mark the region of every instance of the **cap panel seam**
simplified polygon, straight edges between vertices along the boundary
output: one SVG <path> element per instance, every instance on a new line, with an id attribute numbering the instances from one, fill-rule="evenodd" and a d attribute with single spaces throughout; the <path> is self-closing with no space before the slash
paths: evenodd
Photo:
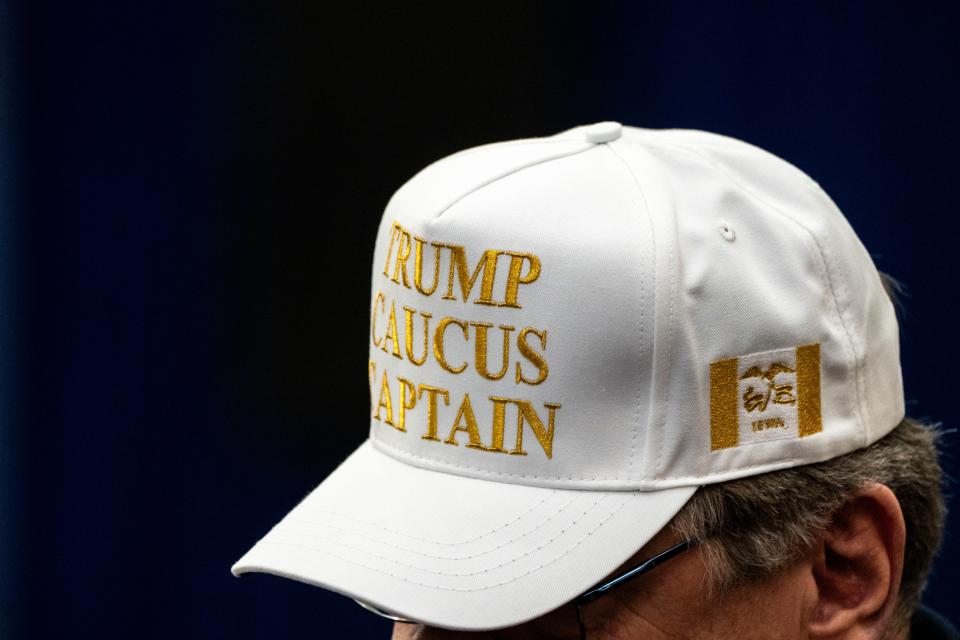
<path id="1" fill-rule="evenodd" d="M 504 140 L 481 144 L 454 152 L 440 158 L 429 164 L 419 171 L 418 174 L 424 172 L 432 166 L 455 158 L 459 159 L 473 154 L 479 152 L 496 148 L 509 147 L 517 147 L 543 143 L 559 144 L 576 142 L 577 140 L 571 138 L 563 139 L 556 139 L 552 136 L 548 137 L 537 137 L 509 140 Z"/>
<path id="2" fill-rule="evenodd" d="M 574 139 L 556 139 L 551 136 L 549 137 L 537 137 L 509 140 L 503 140 L 481 144 L 456 151 L 432 161 L 421 169 L 411 176 L 411 180 L 416 177 L 425 172 L 435 165 L 456 159 L 461 159 L 466 156 L 469 156 L 482 151 L 507 147 L 518 147 L 527 145 L 548 143 L 557 144 L 576 142 Z"/>
<path id="3" fill-rule="evenodd" d="M 433 221 L 439 218 L 450 209 L 464 199 L 477 191 L 502 179 L 537 165 L 575 155 L 590 150 L 597 145 L 587 143 L 583 146 L 578 148 L 560 153 L 554 153 L 538 159 L 528 162 L 495 175 L 492 177 L 477 184 L 455 198 L 447 204 L 441 207 L 433 217 Z"/>
<path id="4" fill-rule="evenodd" d="M 865 380 L 866 376 L 866 368 L 867 346 L 864 334 L 854 348 L 856 378 L 858 386 L 858 406 L 862 415 L 867 416 L 863 420 L 863 441 L 862 446 L 870 445 L 875 427 L 873 419 L 873 406 L 861 399 L 868 397 Z M 844 221 L 856 239 L 856 244 L 865 256 L 872 269 L 872 278 L 882 291 L 883 288 L 878 269 L 871 255 L 853 229 L 851 224 L 844 217 Z M 808 183 L 807 188 L 817 197 L 824 198 L 838 215 L 843 216 L 842 212 L 826 191 L 814 180 L 808 177 Z M 885 294 L 880 297 L 889 305 L 889 310 L 895 314 L 893 301 Z M 848 289 L 845 278 L 843 279 L 844 294 Z M 899 336 L 899 323 L 897 323 L 897 336 Z M 851 296 L 847 295 L 845 299 L 849 300 Z M 859 347 L 859 356 L 856 348 Z"/>
<path id="5" fill-rule="evenodd" d="M 650 206 L 639 180 L 629 163 L 609 143 L 604 145 L 625 169 L 631 178 L 642 203 L 648 225 L 652 228 Z M 634 423 L 632 431 L 627 473 L 628 478 L 633 479 L 633 468 L 636 442 L 641 418 L 642 390 L 638 388 Z M 653 266 L 652 286 L 654 305 L 656 304 L 655 297 L 657 272 L 656 267 L 656 234 L 651 230 L 651 236 L 653 254 L 651 262 Z M 661 463 L 663 438 L 658 438 L 654 476 L 659 475 Z M 644 314 L 645 304 L 640 304 L 640 344 L 644 346 L 644 332 L 646 321 Z M 651 395 L 652 406 L 653 387 L 655 383 L 655 367 L 654 354 L 650 353 L 651 369 L 650 375 Z M 671 337 L 673 314 L 673 302 L 671 298 L 669 310 L 668 341 Z M 656 333 L 656 317 L 654 309 L 653 320 L 653 333 Z M 649 431 L 644 453 L 648 451 L 651 430 Z"/>
<path id="6" fill-rule="evenodd" d="M 855 411 L 861 434 L 864 438 L 867 433 L 862 411 L 861 386 L 861 359 L 858 357 L 854 339 L 846 321 L 834 287 L 824 250 L 815 234 L 791 215 L 770 202 L 740 181 L 712 159 L 695 148 L 680 144 L 656 142 L 650 145 L 665 148 L 672 148 L 684 151 L 698 157 L 746 193 L 801 229 L 813 243 L 822 283 L 829 293 L 835 309 L 835 313 L 846 338 L 846 346 L 852 356 L 853 370 L 853 388 L 855 399 Z"/>
<path id="7" fill-rule="evenodd" d="M 390 198 L 385 209 L 390 211 L 392 203 L 399 193 L 405 189 L 412 183 L 438 165 L 456 159 L 461 159 L 467 156 L 471 156 L 482 151 L 507 147 L 517 147 L 535 144 L 549 143 L 558 144 L 575 142 L 570 139 L 555 139 L 551 137 L 537 137 L 513 140 L 509 140 L 486 143 L 463 149 L 437 159 L 431 162 L 414 173 L 406 180 Z"/>

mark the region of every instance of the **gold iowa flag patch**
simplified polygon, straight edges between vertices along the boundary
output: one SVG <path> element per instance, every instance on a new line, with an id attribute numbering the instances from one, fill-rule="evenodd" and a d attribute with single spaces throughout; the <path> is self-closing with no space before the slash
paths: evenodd
<path id="1" fill-rule="evenodd" d="M 745 444 L 808 436 L 822 431 L 820 384 L 820 344 L 816 343 L 801 346 L 758 353 L 715 361 L 710 364 L 710 410 L 711 450 L 715 451 Z"/>

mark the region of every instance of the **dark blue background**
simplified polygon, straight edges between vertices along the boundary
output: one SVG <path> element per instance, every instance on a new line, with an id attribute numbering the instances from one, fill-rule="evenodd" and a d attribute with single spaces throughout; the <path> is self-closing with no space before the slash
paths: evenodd
<path id="1" fill-rule="evenodd" d="M 883 268 L 908 286 L 901 348 L 910 414 L 954 426 L 960 419 L 952 372 L 960 358 L 955 322 L 957 286 L 958 15 L 930 4 L 653 2 L 550 7 L 477 5 L 471 12 L 411 4 L 391 9 L 257 2 L 0 2 L 0 426 L 0 636 L 15 637 L 374 637 L 388 627 L 340 596 L 274 577 L 231 578 L 229 565 L 364 438 L 367 430 L 366 338 L 369 266 L 376 224 L 391 192 L 426 163 L 463 147 L 508 138 L 550 133 L 603 118 L 648 127 L 695 127 L 737 136 L 771 150 L 805 169 L 832 195 Z M 949 613 L 960 562 L 955 513 L 926 600 Z M 955 474 L 959 438 L 949 435 L 945 467 Z"/>

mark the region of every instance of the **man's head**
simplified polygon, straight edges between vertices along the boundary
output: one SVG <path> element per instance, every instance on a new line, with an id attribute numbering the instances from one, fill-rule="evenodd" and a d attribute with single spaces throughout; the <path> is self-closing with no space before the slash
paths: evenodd
<path id="1" fill-rule="evenodd" d="M 425 623 L 398 633 L 448 629 L 509 634 L 567 628 L 582 613 L 583 630 L 615 638 L 635 629 L 684 637 L 770 636 L 771 620 L 787 636 L 804 629 L 819 637 L 873 637 L 901 627 L 915 601 L 939 531 L 938 472 L 930 433 L 905 422 L 896 311 L 873 261 L 840 211 L 813 180 L 785 161 L 740 141 L 699 131 L 639 129 L 601 122 L 552 136 L 483 146 L 450 156 L 427 167 L 396 192 L 384 212 L 374 252 L 367 371 L 371 394 L 369 439 L 234 566 L 234 573 L 269 572 L 334 589 L 388 614 Z M 615 573 L 667 549 L 689 549 L 647 572 Z M 591 586 L 608 595 L 586 605 Z"/>
<path id="2" fill-rule="evenodd" d="M 908 418 L 872 446 L 824 462 L 702 487 L 662 531 L 613 574 L 634 566 L 680 540 L 693 539 L 698 544 L 660 568 L 618 588 L 582 610 L 588 638 L 610 640 L 633 638 L 759 639 L 794 638 L 856 638 L 886 640 L 902 639 L 918 601 L 942 532 L 944 511 L 935 429 Z M 456 632 L 404 623 L 395 624 L 394 639 L 492 638 L 517 639 L 580 637 L 573 605 L 569 603 L 543 616 L 516 627 L 490 632 Z"/>

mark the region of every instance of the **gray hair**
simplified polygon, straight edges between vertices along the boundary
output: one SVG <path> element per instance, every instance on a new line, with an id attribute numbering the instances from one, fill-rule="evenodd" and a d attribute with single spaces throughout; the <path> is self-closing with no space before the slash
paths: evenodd
<path id="1" fill-rule="evenodd" d="M 769 576 L 789 566 L 814 545 L 830 524 L 833 516 L 857 490 L 873 483 L 886 484 L 898 498 L 906 524 L 906 541 L 903 574 L 896 614 L 897 625 L 906 623 L 918 602 L 942 534 L 945 510 L 941 487 L 941 471 L 937 454 L 937 430 L 906 417 L 891 433 L 870 446 L 823 462 L 702 487 L 670 523 L 678 536 L 698 540 L 704 555 L 712 590 L 720 594 L 733 587 Z"/>
<path id="2" fill-rule="evenodd" d="M 873 483 L 885 484 L 897 496 L 906 524 L 906 542 L 903 572 L 894 623 L 898 629 L 906 625 L 921 595 L 943 531 L 945 510 L 937 443 L 940 435 L 936 425 L 927 425 L 907 417 L 883 438 L 869 446 L 827 461 L 701 487 L 670 523 L 677 536 L 698 540 L 703 553 L 713 593 L 720 594 L 738 585 L 762 579 L 788 567 L 815 544 L 837 512 L 855 492 Z M 896 295 L 903 287 L 882 273 L 886 290 L 897 305 Z"/>

